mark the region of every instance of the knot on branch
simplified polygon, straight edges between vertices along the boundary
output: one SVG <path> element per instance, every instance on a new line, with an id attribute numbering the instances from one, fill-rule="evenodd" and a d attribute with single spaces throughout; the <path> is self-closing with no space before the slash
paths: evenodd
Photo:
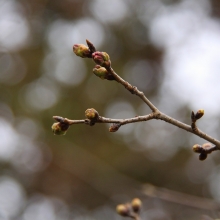
<path id="1" fill-rule="evenodd" d="M 130 90 L 131 94 L 135 94 L 135 90 L 138 89 L 134 86 L 133 86 L 127 82 L 126 81 L 124 86 L 129 92 Z"/>
<path id="2" fill-rule="evenodd" d="M 208 154 L 209 154 L 214 151 L 218 150 L 218 148 L 210 143 L 204 143 L 202 146 L 198 144 L 195 144 L 192 149 L 194 149 L 192 150 L 196 153 L 199 153 L 199 160 L 203 161 L 204 160 L 207 158 Z"/>
<path id="3" fill-rule="evenodd" d="M 137 220 L 138 218 L 139 220 L 139 214 L 142 204 L 141 200 L 138 198 L 134 198 L 136 199 L 133 199 L 131 203 L 121 204 L 117 205 L 116 210 L 118 214 L 125 217 L 129 217 Z"/>

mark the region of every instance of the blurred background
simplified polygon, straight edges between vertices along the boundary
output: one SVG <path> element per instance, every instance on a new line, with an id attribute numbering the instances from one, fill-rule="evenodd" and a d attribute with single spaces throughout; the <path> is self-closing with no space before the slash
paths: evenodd
<path id="1" fill-rule="evenodd" d="M 89 59 L 83 59 L 73 55 L 72 44 L 84 43 L 87 38 L 101 51 L 105 51 L 110 55 L 114 70 L 127 81 L 136 86 L 163 112 L 189 125 L 191 110 L 205 109 L 205 116 L 197 123 L 200 129 L 220 140 L 220 95 L 220 0 L 109 0 L 0 0 L 0 175 L 0 220 L 36 220 L 123 219 L 114 212 L 117 204 L 131 201 L 135 197 L 139 197 L 143 202 L 142 218 L 150 220 L 171 219 L 200 219 L 208 216 L 213 219 L 220 218 L 220 163 L 218 151 L 212 154 L 202 163 L 191 149 L 194 144 L 202 144 L 206 141 L 162 121 L 155 120 L 123 126 L 117 133 L 108 133 L 109 125 L 98 124 L 93 127 L 82 125 L 75 125 L 70 128 L 65 136 L 54 136 L 51 130 L 52 116 L 57 115 L 73 119 L 84 119 L 84 113 L 87 108 L 95 108 L 102 116 L 114 118 L 126 118 L 150 113 L 149 109 L 138 97 L 133 96 L 118 83 L 99 79 L 92 74 L 93 62 Z"/>

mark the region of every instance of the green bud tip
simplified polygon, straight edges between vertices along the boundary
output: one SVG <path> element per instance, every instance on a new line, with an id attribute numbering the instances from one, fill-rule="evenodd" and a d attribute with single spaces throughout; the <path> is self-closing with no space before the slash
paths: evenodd
<path id="1" fill-rule="evenodd" d="M 74 45 L 73 46 L 73 52 L 78 56 L 83 58 L 87 58 L 91 57 L 91 53 L 89 49 L 86 45 L 82 44 L 76 44 Z"/>
<path id="2" fill-rule="evenodd" d="M 131 204 L 133 211 L 137 213 L 138 212 L 140 211 L 142 204 L 141 200 L 138 198 L 136 198 L 132 200 Z"/>
<path id="3" fill-rule="evenodd" d="M 51 127 L 54 134 L 55 135 L 65 135 L 67 130 L 68 130 L 69 126 L 70 125 L 59 122 L 57 122 L 53 124 L 52 127 Z"/>

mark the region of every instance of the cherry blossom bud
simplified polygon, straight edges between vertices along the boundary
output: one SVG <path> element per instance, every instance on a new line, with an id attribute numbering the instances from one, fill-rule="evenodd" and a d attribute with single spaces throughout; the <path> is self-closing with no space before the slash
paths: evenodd
<path id="1" fill-rule="evenodd" d="M 116 210 L 118 214 L 125 217 L 130 215 L 130 208 L 128 204 L 119 204 L 121 205 L 117 205 Z"/>
<path id="2" fill-rule="evenodd" d="M 200 111 L 199 109 L 195 115 L 195 119 L 197 120 L 201 118 L 204 114 L 204 110 L 202 109 L 200 109 Z"/>
<path id="3" fill-rule="evenodd" d="M 51 127 L 54 134 L 55 135 L 65 135 L 67 130 L 68 130 L 69 126 L 69 124 L 65 123 L 57 122 L 53 124 L 52 127 Z"/>
<path id="4" fill-rule="evenodd" d="M 193 151 L 197 153 L 201 153 L 202 149 L 201 145 L 197 144 L 195 144 L 192 149 L 193 149 Z"/>
<path id="5" fill-rule="evenodd" d="M 94 52 L 92 55 L 92 57 L 95 63 L 102 66 L 107 68 L 111 66 L 110 58 L 108 54 L 106 52 L 102 52 L 96 51 L 98 52 Z"/>
<path id="6" fill-rule="evenodd" d="M 102 79 L 107 79 L 108 77 L 108 72 L 105 67 L 101 67 L 100 65 L 96 65 L 94 69 L 93 68 L 93 73 L 97 76 Z"/>
<path id="7" fill-rule="evenodd" d="M 98 112 L 93 108 L 89 108 L 91 109 L 87 109 L 85 112 L 85 117 L 88 119 L 93 120 L 97 120 L 99 116 Z"/>
<path id="8" fill-rule="evenodd" d="M 135 213 L 139 212 L 142 205 L 142 203 L 140 199 L 138 198 L 136 198 L 132 200 L 131 204 L 132 208 Z"/>
<path id="9" fill-rule="evenodd" d="M 76 55 L 81 57 L 84 58 L 91 58 L 91 53 L 89 49 L 86 45 L 82 44 L 75 44 L 73 47 L 73 51 Z"/>

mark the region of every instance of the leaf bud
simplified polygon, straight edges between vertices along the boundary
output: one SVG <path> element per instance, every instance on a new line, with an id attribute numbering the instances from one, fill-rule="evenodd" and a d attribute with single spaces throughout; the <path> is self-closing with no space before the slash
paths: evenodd
<path id="1" fill-rule="evenodd" d="M 99 114 L 98 113 L 94 108 L 89 108 L 91 109 L 87 109 L 85 112 L 85 117 L 88 119 L 93 120 L 97 120 L 99 118 Z"/>
<path id="2" fill-rule="evenodd" d="M 87 46 L 83 44 L 76 44 L 74 45 L 73 46 L 73 52 L 78 56 L 84 58 L 91 58 L 91 52 Z"/>
<path id="3" fill-rule="evenodd" d="M 134 212 L 137 213 L 139 212 L 142 205 L 142 203 L 140 199 L 138 198 L 136 198 L 132 200 L 131 205 Z"/>
<path id="4" fill-rule="evenodd" d="M 195 119 L 197 120 L 201 118 L 204 114 L 204 110 L 202 109 L 200 109 L 200 111 L 199 109 L 195 115 Z"/>
<path id="5" fill-rule="evenodd" d="M 112 124 L 109 128 L 109 132 L 115 132 L 120 128 L 121 124 L 119 123 L 116 123 Z"/>
<path id="6" fill-rule="evenodd" d="M 118 206 L 117 204 L 116 210 L 119 215 L 126 217 L 126 216 L 130 216 L 130 208 L 128 204 L 119 204 Z"/>
<path id="7" fill-rule="evenodd" d="M 195 144 L 192 148 L 194 152 L 199 153 L 203 152 L 202 151 L 202 146 L 198 144 Z"/>
<path id="8" fill-rule="evenodd" d="M 196 122 L 195 114 L 193 110 L 191 114 L 191 118 L 192 122 Z"/>
<path id="9" fill-rule="evenodd" d="M 57 122 L 53 124 L 52 127 L 51 127 L 54 134 L 55 135 L 65 135 L 67 130 L 68 130 L 69 126 L 69 124 L 65 123 Z"/>
<path id="10" fill-rule="evenodd" d="M 111 64 L 109 55 L 105 52 L 101 52 L 97 51 L 98 52 L 94 52 L 92 55 L 92 57 L 95 63 L 104 67 L 110 67 Z"/>

